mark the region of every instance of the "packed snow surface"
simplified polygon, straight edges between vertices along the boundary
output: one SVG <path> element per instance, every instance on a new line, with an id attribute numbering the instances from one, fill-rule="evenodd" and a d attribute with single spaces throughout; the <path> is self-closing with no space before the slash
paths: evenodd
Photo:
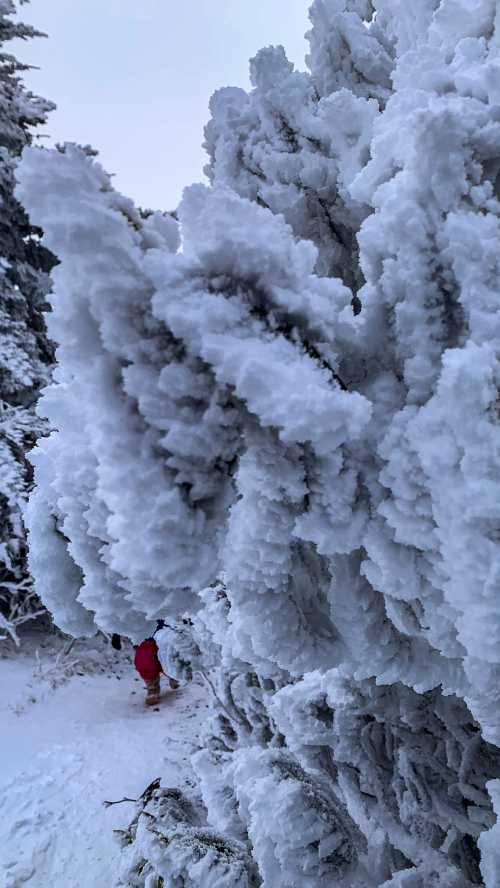
<path id="1" fill-rule="evenodd" d="M 143 688 L 126 653 L 105 658 L 79 643 L 67 657 L 77 672 L 64 680 L 62 663 L 54 670 L 54 640 L 40 648 L 40 666 L 33 655 L 22 651 L 13 657 L 0 660 L 0 673 L 3 692 L 0 704 L 0 746 L 2 753 L 0 780 L 0 888 L 96 888 L 114 885 L 121 853 L 112 831 L 127 825 L 134 813 L 134 805 L 126 803 L 106 808 L 102 801 L 115 801 L 125 797 L 137 798 L 150 782 L 161 775 L 163 786 L 185 786 L 191 783 L 189 759 L 206 709 L 204 690 L 194 683 L 174 693 L 164 689 L 159 709 L 145 708 Z"/>

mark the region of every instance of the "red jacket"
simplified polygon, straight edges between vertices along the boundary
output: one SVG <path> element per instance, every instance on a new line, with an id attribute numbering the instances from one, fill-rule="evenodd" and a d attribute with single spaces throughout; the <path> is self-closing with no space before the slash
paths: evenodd
<path id="1" fill-rule="evenodd" d="M 158 648 L 154 638 L 149 638 L 140 643 L 135 650 L 134 663 L 135 667 L 145 682 L 150 682 L 156 680 L 163 670 L 160 662 L 158 658 Z"/>

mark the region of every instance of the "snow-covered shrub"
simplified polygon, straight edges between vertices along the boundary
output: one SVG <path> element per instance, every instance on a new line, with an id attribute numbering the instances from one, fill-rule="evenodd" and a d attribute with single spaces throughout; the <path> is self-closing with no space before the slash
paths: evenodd
<path id="1" fill-rule="evenodd" d="M 154 785 L 148 788 L 138 802 L 137 811 L 128 829 L 117 831 L 117 837 L 124 851 L 121 872 L 117 885 L 129 888 L 191 888 L 202 885 L 206 888 L 232 888 L 236 885 L 246 888 L 253 888 L 258 885 L 256 870 L 248 846 L 243 843 L 218 834 L 206 825 L 203 810 L 178 789 L 163 789 L 156 780 Z"/>
<path id="2" fill-rule="evenodd" d="M 140 637 L 157 616 L 170 624 L 157 638 L 165 667 L 184 677 L 199 670 L 214 690 L 214 710 L 201 751 L 193 758 L 210 830 L 251 850 L 263 888 L 310 886 L 495 886 L 499 863 L 495 812 L 500 740 L 499 331 L 500 20 L 495 0 L 372 0 L 314 0 L 308 74 L 295 72 L 281 48 L 263 50 L 251 64 L 253 91 L 224 90 L 215 96 L 206 135 L 211 185 L 187 188 L 177 216 L 143 215 L 112 189 L 109 178 L 89 155 L 71 146 L 60 152 L 26 151 L 19 193 L 62 263 L 56 270 L 50 332 L 59 345 L 57 378 L 44 394 L 41 409 L 57 430 L 34 453 L 37 488 L 29 508 L 31 565 L 58 623 L 79 635 L 99 627 Z M 171 867 L 169 843 L 152 846 L 144 824 L 132 843 L 144 866 Z M 179 872 L 185 884 L 206 885 L 194 869 Z"/>
<path id="3" fill-rule="evenodd" d="M 288 752 L 281 750 L 242 749 L 236 754 L 235 781 L 239 809 L 248 827 L 248 832 L 264 886 L 286 888 L 290 885 L 301 885 L 305 888 L 315 888 L 320 885 L 334 884 L 342 888 L 358 883 L 356 876 L 359 868 L 358 853 L 366 849 L 366 841 L 333 791 L 320 780 L 305 772 Z"/>
<path id="4" fill-rule="evenodd" d="M 16 9 L 12 0 L 0 0 L 0 200 L 1 206 L 0 241 L 0 638 L 10 637 L 18 644 L 18 627 L 28 619 L 33 618 L 41 611 L 41 604 L 34 594 L 26 563 L 26 536 L 22 518 L 22 510 L 32 483 L 33 470 L 25 455 L 45 429 L 45 425 L 35 413 L 34 406 L 39 389 L 48 383 L 53 355 L 52 346 L 47 337 L 43 315 L 50 283 L 49 273 L 56 259 L 40 244 L 40 232 L 30 224 L 25 211 L 14 195 L 16 165 L 23 148 L 32 142 L 34 129 L 44 122 L 53 105 L 29 93 L 24 87 L 21 74 L 25 66 L 6 51 L 6 43 L 15 38 L 28 39 L 38 35 L 33 29 L 13 19 Z"/>
<path id="5" fill-rule="evenodd" d="M 38 684 L 46 684 L 53 690 L 63 686 L 76 675 L 86 675 L 101 674 L 112 675 L 121 680 L 121 673 L 129 671 L 132 665 L 133 653 L 132 644 L 122 645 L 126 649 L 118 652 L 111 647 L 108 640 L 99 632 L 94 638 L 80 641 L 74 638 L 67 638 L 61 637 L 58 650 L 49 646 L 48 651 L 36 649 L 36 665 L 33 671 L 33 677 Z"/>
<path id="6" fill-rule="evenodd" d="M 496 822 L 485 783 L 500 769 L 500 749 L 484 741 L 463 701 L 453 696 L 443 696 L 439 689 L 420 694 L 400 685 L 377 686 L 374 681 L 355 682 L 350 675 L 336 671 L 312 681 L 310 677 L 277 693 L 271 704 L 271 713 L 294 753 L 314 772 L 325 771 L 324 755 L 327 748 L 348 808 L 388 836 L 391 846 L 397 848 L 417 866 L 437 848 L 475 884 L 480 883 L 479 858 L 475 843 L 481 832 Z"/>
<path id="7" fill-rule="evenodd" d="M 26 575 L 17 581 L 5 580 L 0 590 L 0 634 L 0 640 L 11 639 L 16 646 L 20 645 L 19 629 L 23 625 L 47 613 L 34 590 L 31 577 Z"/>

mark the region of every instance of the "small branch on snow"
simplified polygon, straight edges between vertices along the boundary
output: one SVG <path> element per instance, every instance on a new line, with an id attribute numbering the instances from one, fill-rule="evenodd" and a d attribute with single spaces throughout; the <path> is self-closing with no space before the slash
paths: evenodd
<path id="1" fill-rule="evenodd" d="M 139 799 L 133 799 L 125 797 L 124 798 L 116 801 L 110 801 L 104 800 L 102 804 L 105 808 L 109 808 L 109 807 L 127 802 L 128 803 L 137 803 Z"/>

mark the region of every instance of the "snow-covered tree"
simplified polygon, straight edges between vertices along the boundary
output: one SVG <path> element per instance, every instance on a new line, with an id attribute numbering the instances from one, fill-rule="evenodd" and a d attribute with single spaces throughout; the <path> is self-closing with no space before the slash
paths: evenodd
<path id="1" fill-rule="evenodd" d="M 203 809 L 196 798 L 191 799 L 177 789 L 161 789 L 160 780 L 155 780 L 145 791 L 137 802 L 137 811 L 128 829 L 118 831 L 118 839 L 124 851 L 121 870 L 117 885 L 140 888 L 146 884 L 160 888 L 170 885 L 180 886 L 198 884 L 210 888 L 232 888 L 236 885 L 246 888 L 257 888 L 259 883 L 256 866 L 245 843 L 217 833 L 206 824 Z"/>
<path id="2" fill-rule="evenodd" d="M 253 91 L 225 90 L 215 96 L 206 135 L 211 185 L 187 188 L 177 216 L 143 215 L 112 189 L 109 178 L 89 156 L 70 145 L 58 152 L 28 149 L 20 172 L 20 196 L 59 258 L 49 332 L 59 344 L 56 381 L 43 395 L 41 410 L 57 430 L 34 453 L 37 488 L 29 506 L 30 560 L 46 602 L 63 628 L 81 635 L 100 627 L 137 637 L 160 615 L 171 624 L 158 638 L 164 664 L 179 675 L 202 672 L 214 691 L 214 711 L 202 750 L 194 758 L 207 827 L 237 867 L 251 854 L 263 888 L 334 885 L 344 888 L 496 885 L 500 864 L 496 839 L 500 758 L 499 459 L 498 269 L 500 138 L 499 100 L 500 21 L 495 0 L 426 0 L 418 5 L 392 0 L 314 0 L 308 74 L 295 72 L 281 48 L 263 50 L 251 64 Z M 171 843 L 171 814 L 149 813 L 167 838 L 163 855 L 143 817 L 130 832 L 133 886 L 176 875 L 181 885 L 203 886 L 200 874 Z M 194 826 L 184 819 L 177 838 Z"/>
<path id="3" fill-rule="evenodd" d="M 53 356 L 53 348 L 47 337 L 43 314 L 50 285 L 49 274 L 55 259 L 40 242 L 40 231 L 31 225 L 25 211 L 14 195 L 16 165 L 22 150 L 33 140 L 33 129 L 42 124 L 53 105 L 27 92 L 21 80 L 25 66 L 6 51 L 5 44 L 14 38 L 28 39 L 37 35 L 36 31 L 13 18 L 16 11 L 12 0 L 0 0 L 0 195 L 1 209 L 0 232 L 0 461 L 2 469 L 0 475 L 0 628 L 15 636 L 15 627 L 33 612 L 34 595 L 26 567 L 26 543 L 22 517 L 22 509 L 32 482 L 32 468 L 25 456 L 43 430 L 43 424 L 35 413 L 34 406 L 40 388 L 48 383 Z"/>

